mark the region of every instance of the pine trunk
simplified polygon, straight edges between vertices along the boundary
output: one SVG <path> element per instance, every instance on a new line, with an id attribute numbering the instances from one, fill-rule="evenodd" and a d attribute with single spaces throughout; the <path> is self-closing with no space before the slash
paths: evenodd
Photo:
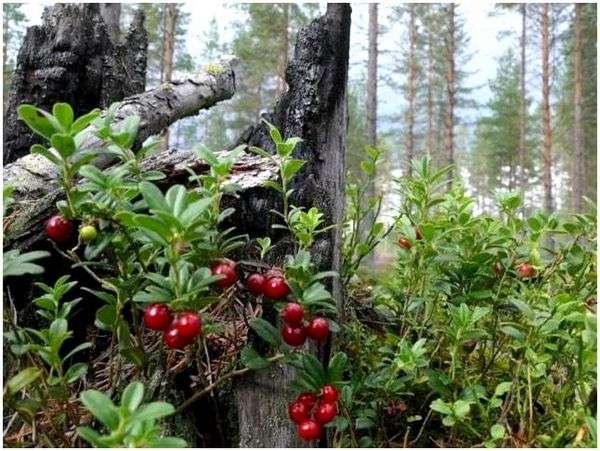
<path id="1" fill-rule="evenodd" d="M 429 29 L 428 34 L 428 47 L 427 52 L 428 56 L 427 61 L 427 136 L 427 153 L 428 157 L 433 159 L 434 153 L 434 131 L 433 127 L 434 113 L 434 74 L 433 35 Z"/>
<path id="2" fill-rule="evenodd" d="M 550 73 L 551 69 L 550 64 L 550 5 L 546 3 L 541 6 L 542 10 L 541 46 L 542 58 L 542 99 L 543 121 L 543 150 L 542 154 L 543 170 L 544 206 L 545 211 L 549 213 L 554 210 L 552 188 L 552 133 L 551 122 L 550 99 Z"/>
<path id="3" fill-rule="evenodd" d="M 179 5 L 172 3 L 167 3 L 164 5 L 163 28 L 164 32 L 163 37 L 163 50 L 161 67 L 162 71 L 161 83 L 170 82 L 172 78 L 175 38 L 175 34 Z M 168 148 L 169 144 L 169 129 L 166 128 L 161 138 L 161 148 L 164 150 Z"/>
<path id="4" fill-rule="evenodd" d="M 446 164 L 450 165 L 454 164 L 454 124 L 455 120 L 454 115 L 456 87 L 455 86 L 455 6 L 452 2 L 448 7 L 447 19 L 446 54 L 446 103 L 445 126 L 445 154 Z M 448 172 L 448 179 L 452 180 L 454 170 Z"/>
<path id="5" fill-rule="evenodd" d="M 584 147 L 583 110 L 583 99 L 582 90 L 583 86 L 582 65 L 582 48 L 583 44 L 582 27 L 582 4 L 576 2 L 575 7 L 574 30 L 574 52 L 573 56 L 574 72 L 574 100 L 573 98 L 574 106 L 573 128 L 574 136 L 574 169 L 573 180 L 574 210 L 577 212 L 583 212 L 584 172 L 585 174 Z"/>
<path id="6" fill-rule="evenodd" d="M 525 169 L 526 165 L 526 136 L 527 118 L 528 114 L 527 110 L 526 91 L 526 56 L 527 8 L 525 4 L 521 4 L 520 8 L 522 19 L 522 25 L 520 45 L 521 49 L 520 74 L 520 89 L 521 101 L 520 110 L 519 151 L 518 155 L 519 159 L 520 175 L 519 186 L 523 197 L 527 185 L 527 181 Z"/>

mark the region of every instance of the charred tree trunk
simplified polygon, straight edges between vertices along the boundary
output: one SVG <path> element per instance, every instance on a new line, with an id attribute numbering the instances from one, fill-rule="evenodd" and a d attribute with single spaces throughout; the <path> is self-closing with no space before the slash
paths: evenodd
<path id="1" fill-rule="evenodd" d="M 269 118 L 286 137 L 299 136 L 304 140 L 296 149 L 296 157 L 306 160 L 306 166 L 296 179 L 295 186 L 297 193 L 294 204 L 306 207 L 316 206 L 324 213 L 328 224 L 340 223 L 343 217 L 344 199 L 344 160 L 347 119 L 346 99 L 351 8 L 348 4 L 329 4 L 325 15 L 304 28 L 299 33 L 294 55 L 288 66 L 286 77 L 289 88 L 276 105 L 274 113 Z M 235 391 L 239 424 L 239 447 L 292 447 L 303 446 L 297 437 L 294 425 L 287 418 L 287 405 L 294 395 L 287 387 L 295 375 L 290 367 L 279 365 L 257 373 L 236 382 Z M 316 243 L 312 252 L 316 267 L 320 270 L 327 269 L 339 271 L 341 264 L 341 230 L 338 226 Z M 248 130 L 240 141 L 272 150 L 265 127 L 260 125 Z M 341 314 L 343 302 L 342 287 L 336 278 L 331 288 Z M 327 353 L 327 349 L 320 349 L 321 356 Z"/>
<path id="2" fill-rule="evenodd" d="M 554 209 L 552 189 L 552 133 L 551 122 L 550 99 L 550 30 L 550 4 L 541 5 L 542 10 L 541 25 L 542 80 L 543 140 L 543 149 L 542 153 L 543 169 L 544 207 L 546 212 L 551 213 Z"/>
<path id="3" fill-rule="evenodd" d="M 101 3 L 100 6 L 100 12 L 101 14 L 107 29 L 107 31 L 113 45 L 119 44 L 120 40 L 120 29 L 121 7 L 121 3 Z"/>
<path id="4" fill-rule="evenodd" d="M 31 145 L 42 140 L 17 119 L 16 108 L 20 103 L 29 103 L 48 110 L 58 101 L 70 103 L 78 116 L 99 106 L 106 107 L 111 103 L 144 90 L 145 81 L 147 38 L 143 25 L 143 14 L 137 15 L 131 26 L 125 44 L 113 45 L 97 4 L 57 4 L 45 11 L 43 25 L 28 28 L 17 58 L 16 69 L 12 79 L 7 110 L 4 121 L 4 145 L 3 149 L 4 163 L 9 163 L 27 154 Z"/>
<path id="5" fill-rule="evenodd" d="M 446 54 L 446 101 L 445 124 L 445 152 L 446 164 L 451 165 L 454 163 L 454 121 L 455 123 L 454 113 L 456 88 L 455 85 L 455 5 L 451 2 L 448 6 L 447 19 Z M 452 181 L 453 173 L 452 169 L 448 174 L 448 179 Z"/>
<path id="6" fill-rule="evenodd" d="M 522 197 L 526 191 L 527 180 L 525 171 L 526 163 L 526 136 L 527 118 L 526 81 L 526 52 L 527 12 L 527 8 L 526 4 L 522 4 L 520 8 L 522 19 L 521 41 L 520 84 L 520 88 L 521 102 L 520 107 L 519 154 L 518 152 L 520 170 L 519 185 Z"/>
<path id="7" fill-rule="evenodd" d="M 583 85 L 582 64 L 582 48 L 583 44 L 582 29 L 582 4 L 576 2 L 575 7 L 574 30 L 574 88 L 574 115 L 573 119 L 574 139 L 574 169 L 573 180 L 574 210 L 577 212 L 583 212 L 583 186 L 585 178 L 584 157 L 584 140 L 583 117 L 583 100 L 582 89 Z"/>

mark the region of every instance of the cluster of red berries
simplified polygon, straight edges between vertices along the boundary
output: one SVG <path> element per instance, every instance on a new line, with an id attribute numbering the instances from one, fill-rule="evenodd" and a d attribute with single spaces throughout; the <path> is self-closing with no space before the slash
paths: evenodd
<path id="1" fill-rule="evenodd" d="M 284 299 L 288 295 L 290 291 L 289 287 L 282 272 L 278 269 L 272 269 L 264 274 L 256 273 L 249 274 L 246 280 L 246 286 L 249 291 L 255 295 L 263 295 L 268 298 L 274 300 Z"/>
<path id="2" fill-rule="evenodd" d="M 337 404 L 338 396 L 338 391 L 331 385 L 326 385 L 322 387 L 319 399 L 312 393 L 307 392 L 299 395 L 288 407 L 288 414 L 290 418 L 297 426 L 297 432 L 301 439 L 308 441 L 320 439 L 322 432 L 322 426 L 333 420 L 338 414 Z"/>
<path id="3" fill-rule="evenodd" d="M 322 317 L 316 317 L 304 324 L 304 309 L 299 303 L 291 302 L 285 305 L 281 312 L 281 316 L 283 323 L 281 334 L 285 343 L 291 346 L 301 346 L 308 337 L 320 342 L 325 341 L 329 335 L 330 330 L 328 320 Z"/>
<path id="4" fill-rule="evenodd" d="M 172 349 L 180 349 L 192 343 L 201 332 L 202 325 L 201 318 L 198 314 L 191 312 L 181 312 L 174 315 L 166 304 L 157 303 L 148 305 L 144 310 L 143 320 L 146 327 L 150 329 L 163 332 L 163 340 L 166 346 Z"/>

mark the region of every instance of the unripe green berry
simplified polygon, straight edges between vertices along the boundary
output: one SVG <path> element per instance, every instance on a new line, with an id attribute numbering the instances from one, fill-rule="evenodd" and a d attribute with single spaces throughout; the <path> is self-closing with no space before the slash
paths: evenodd
<path id="1" fill-rule="evenodd" d="M 84 225 L 86 226 L 81 227 L 79 231 L 79 237 L 81 241 L 87 243 L 93 241 L 97 236 L 97 231 L 95 227 L 91 225 Z"/>

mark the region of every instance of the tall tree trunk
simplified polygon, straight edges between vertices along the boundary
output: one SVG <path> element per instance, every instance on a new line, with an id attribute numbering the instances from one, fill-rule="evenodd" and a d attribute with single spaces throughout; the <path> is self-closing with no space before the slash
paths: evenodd
<path id="1" fill-rule="evenodd" d="M 164 5 L 163 28 L 163 50 L 161 68 L 161 83 L 170 82 L 172 78 L 175 37 L 175 33 L 179 8 L 178 4 L 172 3 L 167 3 Z M 168 148 L 169 144 L 169 129 L 165 129 L 165 130 L 161 137 L 161 148 L 164 150 Z"/>
<path id="2" fill-rule="evenodd" d="M 433 159 L 434 153 L 434 131 L 433 127 L 434 111 L 434 62 L 433 47 L 434 43 L 433 38 L 433 33 L 428 29 L 427 58 L 427 136 L 427 156 Z"/>
<path id="3" fill-rule="evenodd" d="M 583 87 L 582 64 L 582 49 L 583 43 L 581 14 L 582 16 L 582 4 L 576 2 L 575 6 L 574 29 L 574 52 L 573 56 L 574 72 L 574 100 L 574 113 L 573 122 L 574 144 L 574 151 L 575 155 L 573 180 L 574 208 L 576 212 L 583 212 L 584 175 L 585 171 L 584 164 L 584 140 L 583 117 L 583 98 L 582 91 Z"/>
<path id="4" fill-rule="evenodd" d="M 543 120 L 543 150 L 542 154 L 543 166 L 544 208 L 546 212 L 551 212 L 554 210 L 552 189 L 552 133 L 551 122 L 550 99 L 550 73 L 551 69 L 550 64 L 550 5 L 546 3 L 541 5 L 542 11 L 541 45 L 542 57 L 542 98 Z"/>
<path id="5" fill-rule="evenodd" d="M 454 125 L 455 120 L 454 116 L 455 98 L 456 91 L 455 82 L 455 7 L 454 3 L 449 3 L 447 11 L 447 25 L 446 48 L 446 103 L 445 126 L 445 154 L 446 164 L 450 165 L 454 164 Z M 452 181 L 453 173 L 452 169 L 448 174 L 448 179 Z"/>
<path id="6" fill-rule="evenodd" d="M 377 35 L 378 33 L 378 3 L 370 3 L 368 7 L 369 14 L 368 37 L 368 55 L 367 70 L 366 93 L 366 99 L 365 101 L 366 115 L 365 140 L 367 145 L 373 146 L 377 146 L 377 71 L 378 49 Z"/>
<path id="7" fill-rule="evenodd" d="M 294 204 L 306 207 L 316 206 L 324 213 L 327 224 L 339 223 L 343 220 L 344 198 L 344 160 L 347 123 L 347 84 L 351 10 L 349 4 L 328 4 L 327 13 L 299 31 L 294 54 L 286 72 L 289 89 L 278 101 L 274 114 L 267 118 L 277 126 L 285 137 L 299 136 L 304 140 L 295 150 L 295 156 L 306 161 L 305 167 L 296 178 L 294 185 L 296 192 Z M 235 387 L 240 436 L 239 447 L 288 447 L 307 446 L 298 440 L 295 427 L 287 418 L 287 404 L 295 395 L 287 388 L 294 377 L 293 369 L 284 365 L 278 365 L 235 382 Z M 341 265 L 341 230 L 336 226 L 310 249 L 317 270 L 331 269 L 339 272 Z M 273 149 L 264 126 L 260 125 L 247 129 L 240 141 L 268 149 Z M 341 314 L 343 303 L 343 294 L 339 280 L 335 277 L 331 289 Z M 326 347 L 319 354 L 326 354 Z M 280 241 L 276 246 L 286 245 Z"/>
<path id="8" fill-rule="evenodd" d="M 100 12 L 104 21 L 106 25 L 107 31 L 113 45 L 119 44 L 120 38 L 120 27 L 121 7 L 121 3 L 101 3 L 100 6 Z"/>
<path id="9" fill-rule="evenodd" d="M 520 88 L 521 102 L 520 106 L 519 154 L 518 152 L 520 172 L 519 185 L 522 197 L 524 195 L 527 185 L 527 181 L 525 169 L 526 165 L 526 136 L 527 118 L 528 114 L 527 110 L 526 91 L 526 53 L 527 11 L 527 4 L 521 4 L 520 9 L 522 20 L 522 26 L 520 43 L 521 49 L 520 74 Z"/>
<path id="10" fill-rule="evenodd" d="M 143 26 L 144 18 L 143 12 L 136 15 L 123 44 L 113 45 L 108 35 L 97 4 L 57 4 L 45 10 L 42 24 L 28 28 L 17 58 L 16 68 L 12 78 L 7 110 L 4 120 L 4 134 L 3 153 L 5 165 L 29 153 L 31 144 L 42 142 L 40 138 L 29 130 L 17 117 L 16 108 L 20 103 L 29 103 L 50 111 L 55 102 L 63 101 L 72 105 L 76 115 L 81 115 L 97 107 L 106 107 L 111 103 L 143 91 L 145 86 L 147 36 Z"/>
<path id="11" fill-rule="evenodd" d="M 287 3 L 282 4 L 283 12 L 283 21 L 281 33 L 282 33 L 282 47 L 279 62 L 278 75 L 279 75 L 277 91 L 277 95 L 280 95 L 286 90 L 285 73 L 288 63 L 289 41 L 289 14 L 290 4 Z"/>
<path id="12" fill-rule="evenodd" d="M 407 126 L 408 130 L 407 135 L 407 175 L 412 176 L 412 162 L 415 156 L 415 137 L 414 133 L 415 121 L 416 74 L 416 36 L 417 32 L 416 27 L 416 5 L 412 4 L 408 6 L 410 15 L 409 32 L 409 70 L 407 82 L 408 86 L 408 97 Z"/>

